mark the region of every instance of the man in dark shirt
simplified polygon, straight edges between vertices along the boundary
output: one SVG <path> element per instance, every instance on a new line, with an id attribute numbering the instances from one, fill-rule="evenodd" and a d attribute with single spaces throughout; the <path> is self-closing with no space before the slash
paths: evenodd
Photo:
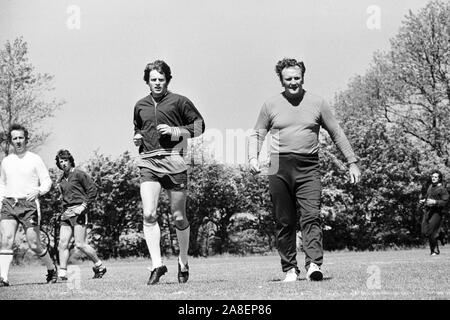
<path id="1" fill-rule="evenodd" d="M 144 234 L 152 262 L 152 271 L 147 285 L 155 285 L 167 271 L 167 267 L 163 264 L 160 247 L 160 230 L 157 218 L 157 209 L 159 196 L 162 188 L 168 191 L 179 247 L 178 270 L 178 283 L 188 282 L 189 274 L 188 255 L 190 227 L 186 214 L 187 178 L 187 166 L 183 157 L 186 150 L 188 138 L 196 137 L 202 134 L 206 128 L 202 117 L 192 102 L 186 97 L 168 91 L 168 86 L 172 77 L 170 68 L 163 60 L 156 60 L 145 67 L 144 74 L 144 80 L 149 87 L 151 93 L 137 102 L 134 108 L 134 144 L 139 147 L 139 158 L 138 166 L 140 170 L 141 180 L 140 191 L 143 207 L 143 224 Z"/>
<path id="2" fill-rule="evenodd" d="M 449 195 L 447 190 L 443 183 L 443 176 L 441 172 L 437 170 L 434 170 L 431 175 L 431 183 L 424 198 L 422 198 L 419 202 L 424 208 L 424 212 L 422 222 L 422 233 L 428 238 L 430 249 L 430 254 L 433 256 L 439 255 L 440 251 L 438 245 L 439 230 L 440 228 L 444 213 L 445 207 L 449 199 Z"/>
<path id="3" fill-rule="evenodd" d="M 271 135 L 271 150 L 269 180 L 269 189 L 274 213 L 277 223 L 277 246 L 281 259 L 282 271 L 286 272 L 285 283 L 297 280 L 299 272 L 296 259 L 296 241 L 297 207 L 299 207 L 301 217 L 300 224 L 305 255 L 306 279 L 317 281 L 324 279 L 320 268 L 323 261 L 322 234 L 320 215 L 321 183 L 320 179 L 318 154 L 319 148 L 318 138 L 320 127 L 326 129 L 334 142 L 347 159 L 351 183 L 357 183 L 360 179 L 360 170 L 356 164 L 357 160 L 346 137 L 326 102 L 321 98 L 303 89 L 305 67 L 303 63 L 292 59 L 283 59 L 277 63 L 275 70 L 281 82 L 284 91 L 266 101 L 262 107 L 252 134 L 249 140 L 249 164 L 251 173 L 256 174 L 261 172 L 258 160 L 259 153 L 266 134 L 270 131 Z"/>
<path id="4" fill-rule="evenodd" d="M 59 278 L 63 280 L 67 280 L 67 268 L 68 260 L 70 255 L 69 246 L 70 241 L 73 234 L 76 248 L 83 252 L 93 263 L 94 278 L 102 278 L 107 271 L 98 257 L 95 250 L 86 241 L 86 226 L 88 214 L 87 210 L 90 204 L 95 200 L 97 193 L 97 187 L 89 175 L 83 171 L 75 168 L 74 158 L 68 150 L 59 150 L 55 158 L 57 167 L 63 171 L 63 173 L 58 182 L 58 187 L 60 191 L 63 210 L 61 217 L 59 248 L 60 267 L 58 273 Z"/>

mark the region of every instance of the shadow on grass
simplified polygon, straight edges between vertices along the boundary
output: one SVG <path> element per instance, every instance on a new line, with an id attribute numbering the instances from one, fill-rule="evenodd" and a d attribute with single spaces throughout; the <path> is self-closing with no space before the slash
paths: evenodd
<path id="1" fill-rule="evenodd" d="M 24 286 L 37 285 L 41 285 L 50 286 L 58 284 L 64 284 L 64 282 L 59 282 L 51 284 L 49 284 L 45 282 L 33 282 L 31 283 L 24 283 L 12 284 L 10 285 L 16 287 L 20 286 Z"/>
<path id="2" fill-rule="evenodd" d="M 284 283 L 283 280 L 284 279 L 271 279 L 273 280 L 269 280 L 268 282 L 275 283 Z M 320 281 L 310 281 L 313 282 L 318 282 L 329 281 L 333 279 L 333 277 L 325 277 Z M 298 280 L 294 282 L 303 281 L 309 281 L 305 278 L 299 278 L 301 279 L 296 279 Z"/>
<path id="3" fill-rule="evenodd" d="M 219 279 L 220 280 L 208 280 L 204 281 L 198 280 L 190 280 L 186 283 L 181 284 L 177 281 L 161 282 L 160 282 L 156 285 L 172 285 L 177 284 L 175 285 L 185 286 L 192 283 L 200 284 L 201 283 L 221 283 L 228 282 L 227 280 L 223 280 Z"/>

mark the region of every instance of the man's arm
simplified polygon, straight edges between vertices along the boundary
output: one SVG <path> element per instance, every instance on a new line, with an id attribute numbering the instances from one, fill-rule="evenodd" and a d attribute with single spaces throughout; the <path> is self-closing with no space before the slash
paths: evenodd
<path id="1" fill-rule="evenodd" d="M 248 159 L 251 173 L 256 174 L 261 172 L 258 159 L 261 148 L 265 138 L 270 128 L 270 118 L 267 110 L 267 106 L 268 105 L 264 104 L 261 109 L 257 119 L 257 121 L 253 130 L 249 137 L 248 144 Z"/>
<path id="2" fill-rule="evenodd" d="M 357 164 L 357 159 L 349 142 L 345 134 L 340 126 L 338 122 L 327 103 L 324 100 L 321 106 L 321 124 L 323 127 L 329 134 L 332 140 L 336 145 L 339 150 L 345 157 L 349 165 L 349 169 L 350 181 L 354 184 L 360 182 L 361 173 L 359 168 Z"/>
<path id="3" fill-rule="evenodd" d="M 50 177 L 49 172 L 44 163 L 42 159 L 38 156 L 37 159 L 37 171 L 40 185 L 38 189 L 39 191 L 39 195 L 43 195 L 48 192 L 51 188 L 52 182 Z"/>
<path id="4" fill-rule="evenodd" d="M 31 191 L 27 194 L 26 198 L 29 202 L 34 200 L 39 196 L 43 195 L 49 191 L 51 187 L 52 183 L 49 173 L 44 163 L 40 157 L 36 155 L 34 162 L 36 167 L 36 171 L 38 176 L 39 184 L 38 188 Z"/>
<path id="5" fill-rule="evenodd" d="M 446 205 L 449 199 L 449 195 L 447 190 L 444 186 L 443 188 L 442 186 L 440 194 L 440 199 L 432 199 L 430 200 L 434 200 L 434 205 L 442 208 L 443 207 Z"/>
<path id="6" fill-rule="evenodd" d="M 345 134 L 340 126 L 338 122 L 327 103 L 324 100 L 320 107 L 321 117 L 321 124 L 324 129 L 328 132 L 332 140 L 343 155 L 346 159 L 348 164 L 355 163 L 358 161 L 349 142 Z"/>
<path id="7" fill-rule="evenodd" d="M 86 193 L 86 205 L 88 205 L 94 201 L 97 195 L 97 187 L 94 182 L 93 180 L 87 173 L 83 172 L 82 176 L 82 180 L 83 187 Z"/>
<path id="8" fill-rule="evenodd" d="M 140 146 L 142 143 L 142 139 L 143 137 L 141 133 L 142 121 L 139 114 L 139 108 L 135 105 L 133 114 L 134 134 L 133 141 L 135 145 L 136 146 Z"/>
<path id="9" fill-rule="evenodd" d="M 90 176 L 86 173 L 82 171 L 79 171 L 79 178 L 83 188 L 85 192 L 86 197 L 85 202 L 71 210 L 77 214 L 81 214 L 87 207 L 90 203 L 94 201 L 97 194 L 97 188 L 94 182 Z"/>
<path id="10" fill-rule="evenodd" d="M 5 174 L 3 166 L 3 161 L 1 166 L 0 173 L 0 210 L 2 207 L 2 203 L 5 195 L 6 187 L 6 174 Z"/>
<path id="11" fill-rule="evenodd" d="M 197 137 L 204 133 L 205 129 L 205 123 L 203 117 L 194 105 L 189 99 L 184 97 L 181 101 L 178 102 L 177 109 L 181 118 L 182 124 L 178 126 L 174 126 L 172 127 L 166 124 L 161 124 L 157 126 L 158 132 L 162 134 L 170 135 L 173 142 L 174 141 L 179 141 L 180 137 L 184 137 L 189 138 Z"/>

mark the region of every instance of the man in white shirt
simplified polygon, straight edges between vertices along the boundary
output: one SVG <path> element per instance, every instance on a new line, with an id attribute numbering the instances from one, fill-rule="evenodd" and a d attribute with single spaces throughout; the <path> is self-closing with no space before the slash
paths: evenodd
<path id="1" fill-rule="evenodd" d="M 42 248 L 40 241 L 39 220 L 39 202 L 38 197 L 49 191 L 52 183 L 47 169 L 43 161 L 38 155 L 27 150 L 27 144 L 29 139 L 27 129 L 20 124 L 13 124 L 9 130 L 8 137 L 13 148 L 13 152 L 4 158 L 1 163 L 0 188 L 0 230 L 1 236 L 0 261 L 0 287 L 9 286 L 8 275 L 10 265 L 13 259 L 13 245 L 19 222 L 23 225 L 30 248 L 39 256 L 46 266 L 48 271 L 46 279 L 47 283 L 55 283 L 57 279 L 56 268 L 46 248 Z"/>

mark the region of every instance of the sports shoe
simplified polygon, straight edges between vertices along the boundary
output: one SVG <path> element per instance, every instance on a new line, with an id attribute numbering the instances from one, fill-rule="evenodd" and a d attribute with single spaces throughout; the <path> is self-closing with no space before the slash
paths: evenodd
<path id="1" fill-rule="evenodd" d="M 67 273 L 66 269 L 64 269 L 60 268 L 58 271 L 58 278 L 63 281 L 67 281 L 68 280 Z M 63 269 L 64 271 L 64 272 L 62 271 Z"/>
<path id="2" fill-rule="evenodd" d="M 439 247 L 437 245 L 434 250 L 434 253 L 437 255 L 441 254 L 440 253 Z"/>
<path id="3" fill-rule="evenodd" d="M 440 241 L 443 247 L 444 246 L 445 246 L 446 243 L 445 234 L 442 230 L 439 234 L 439 235 L 437 239 L 437 240 L 441 240 Z"/>
<path id="4" fill-rule="evenodd" d="M 58 278 L 56 266 L 54 269 L 50 270 L 48 270 L 48 272 L 46 276 L 46 279 L 47 283 L 56 283 Z"/>
<path id="5" fill-rule="evenodd" d="M 147 285 L 154 285 L 158 283 L 161 276 L 163 276 L 167 271 L 167 267 L 164 265 L 153 269 L 153 270 L 148 281 Z"/>
<path id="6" fill-rule="evenodd" d="M 436 247 L 430 254 L 431 256 L 435 256 L 440 254 L 440 251 L 438 247 Z"/>
<path id="7" fill-rule="evenodd" d="M 103 266 L 103 265 L 99 266 L 100 267 L 95 266 L 92 268 L 94 273 L 93 279 L 98 279 L 103 277 L 103 276 L 107 271 L 106 267 Z"/>
<path id="8" fill-rule="evenodd" d="M 284 278 L 283 282 L 293 282 L 297 280 L 298 276 L 298 274 L 295 268 L 290 268 L 286 273 L 285 280 Z"/>
<path id="9" fill-rule="evenodd" d="M 306 275 L 306 279 L 310 281 L 321 281 L 323 278 L 323 274 L 320 268 L 317 264 L 311 262 Z"/>
<path id="10" fill-rule="evenodd" d="M 10 286 L 9 282 L 0 277 L 0 287 L 5 287 Z"/>
<path id="11" fill-rule="evenodd" d="M 189 275 L 189 266 L 187 262 L 185 266 L 186 270 L 187 271 L 181 271 L 181 266 L 179 261 L 178 264 L 178 282 L 181 283 L 186 283 L 188 281 Z"/>

